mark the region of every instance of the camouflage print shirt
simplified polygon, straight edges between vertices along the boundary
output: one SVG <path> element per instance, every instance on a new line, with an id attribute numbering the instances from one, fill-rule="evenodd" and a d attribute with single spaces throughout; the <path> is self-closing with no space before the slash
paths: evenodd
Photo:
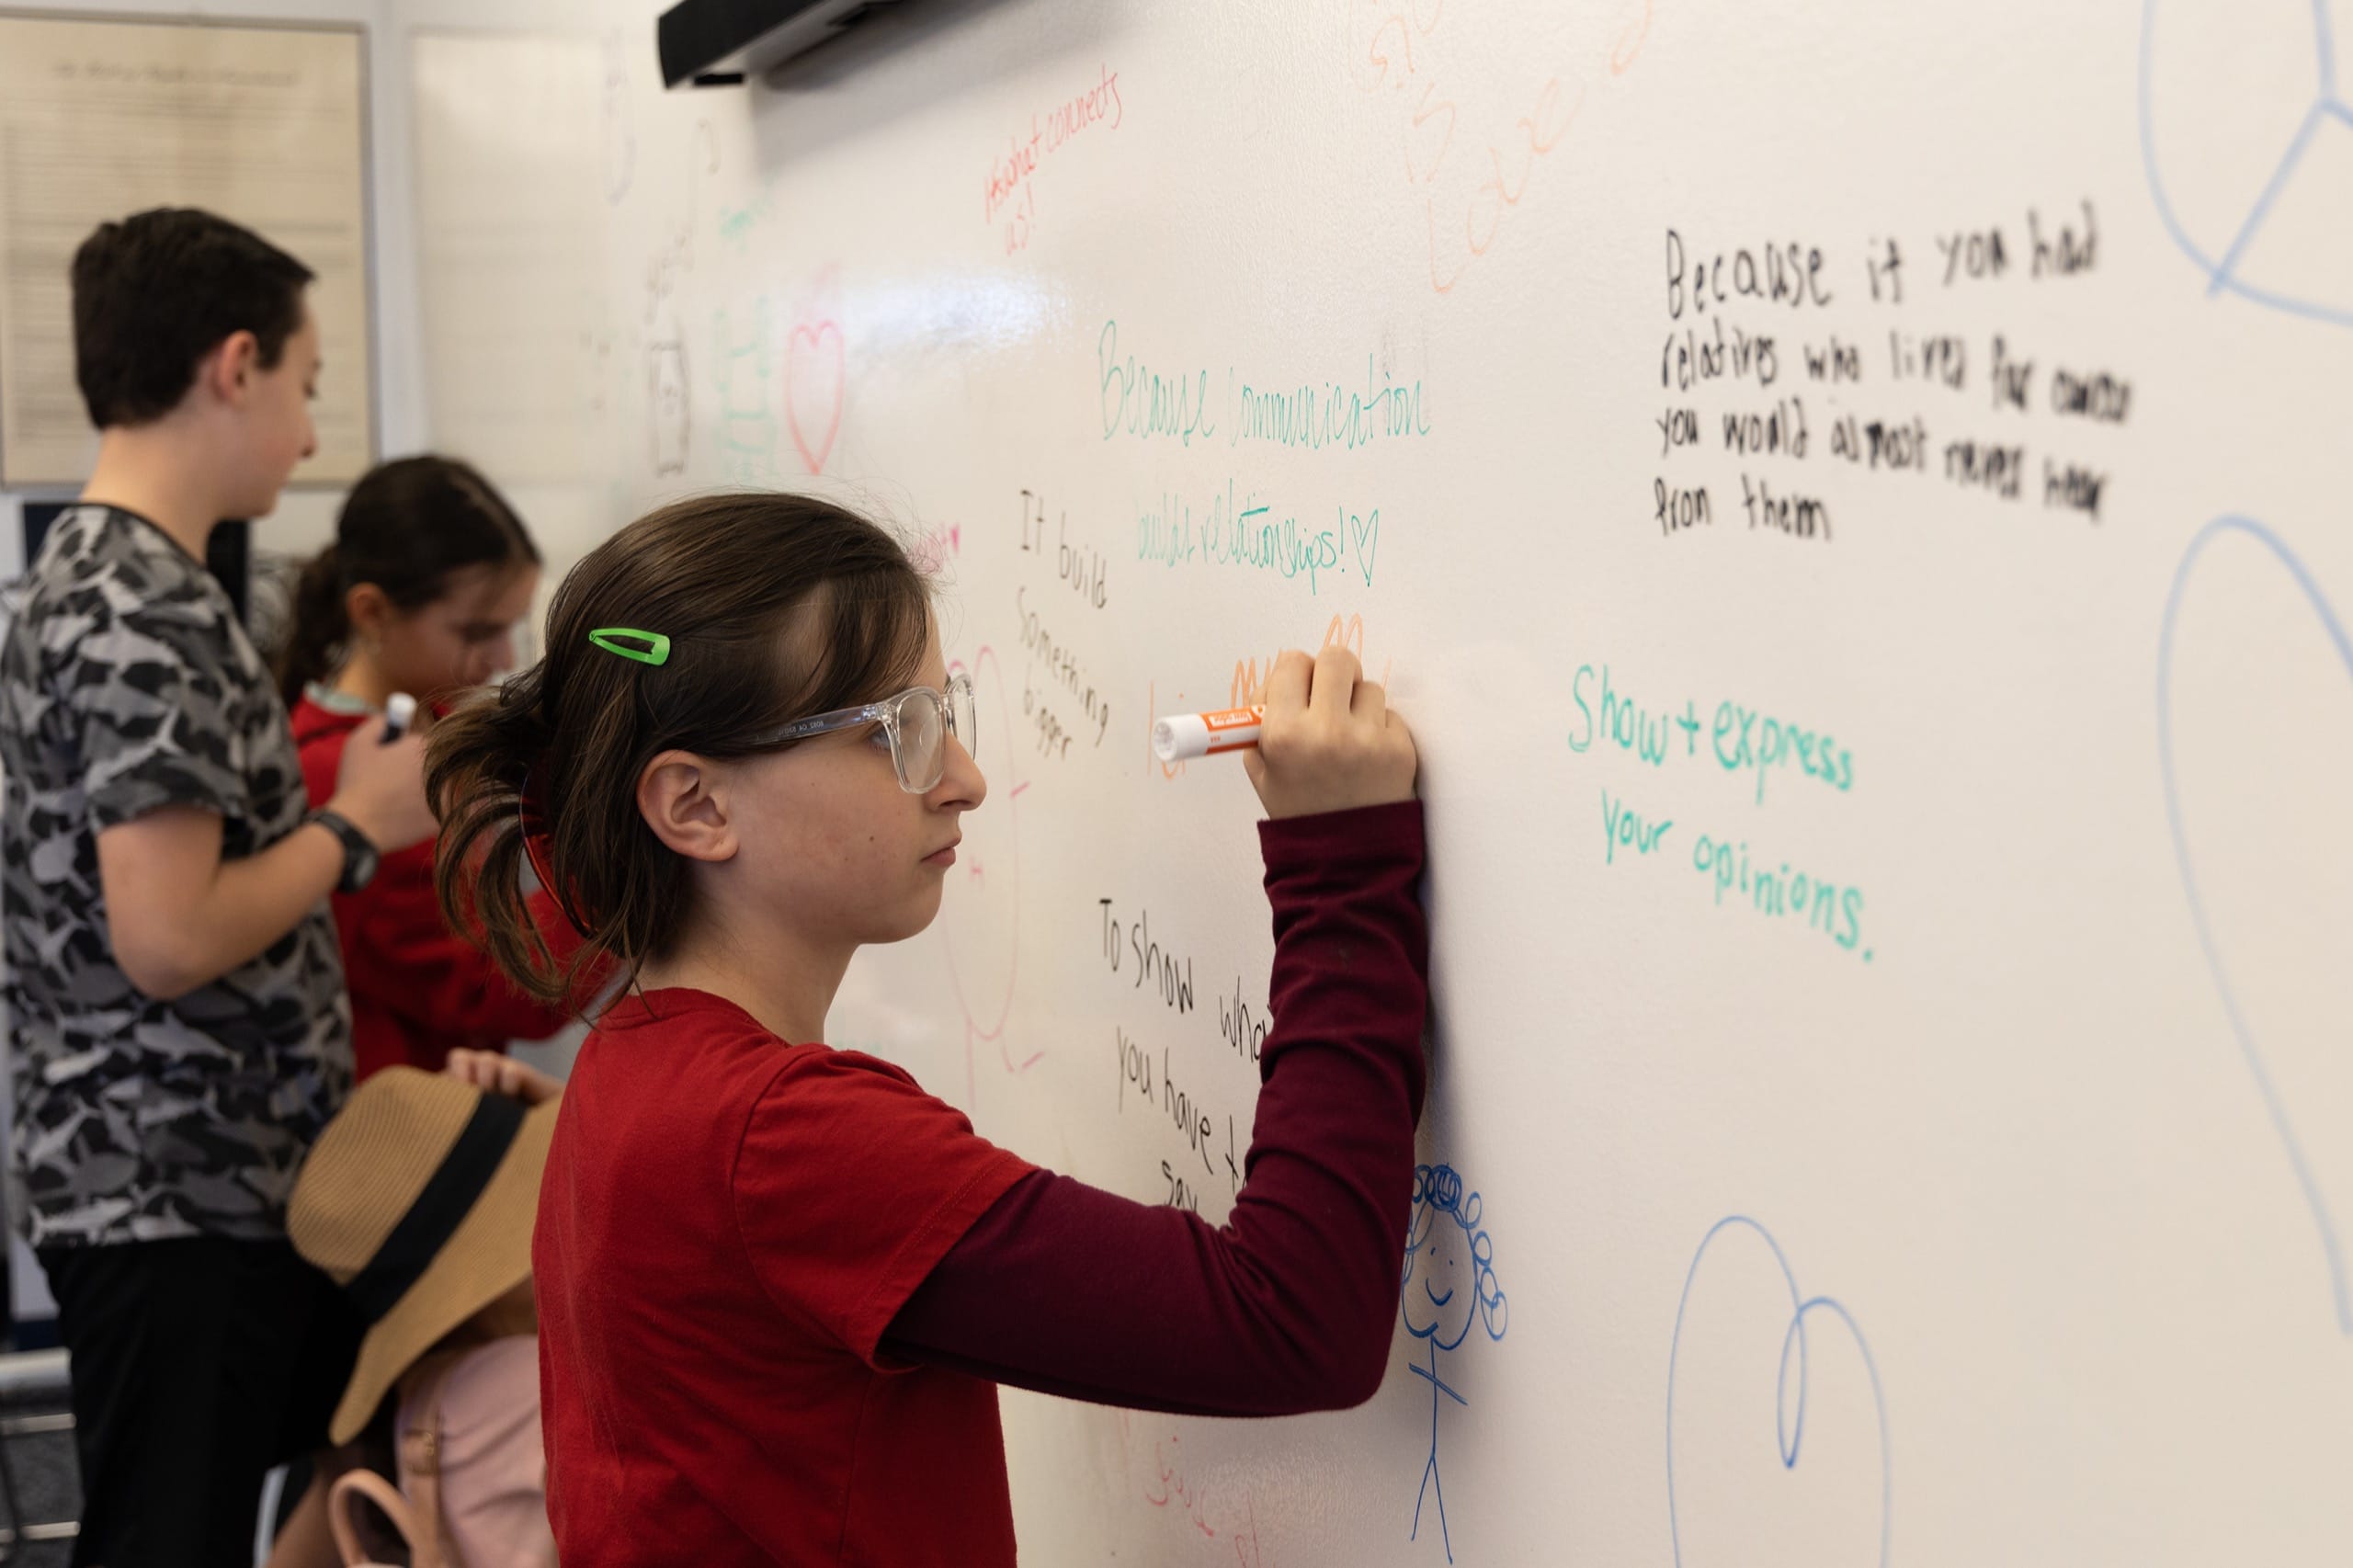
<path id="1" fill-rule="evenodd" d="M 96 505 L 68 510 L 52 528 L 0 641 L 0 881 L 16 1108 L 11 1150 L 34 1244 L 110 1244 L 196 1235 L 281 1237 L 287 1198 L 301 1157 L 352 1084 L 349 1014 L 331 913 L 324 901 L 259 957 L 172 1003 L 142 994 L 113 960 L 97 852 L 98 833 L 166 806 L 195 806 L 222 818 L 224 860 L 252 856 L 297 830 L 307 813 L 303 779 L 283 706 L 226 593 L 205 568 L 149 521 Z"/>

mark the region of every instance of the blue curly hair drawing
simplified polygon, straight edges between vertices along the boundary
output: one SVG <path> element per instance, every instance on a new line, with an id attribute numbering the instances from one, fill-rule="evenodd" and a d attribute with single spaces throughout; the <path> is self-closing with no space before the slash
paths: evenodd
<path id="1" fill-rule="evenodd" d="M 1483 1205 L 1478 1192 L 1465 1192 L 1462 1177 L 1449 1165 L 1416 1166 L 1412 1210 L 1402 1275 L 1403 1310 L 1409 1333 L 1448 1351 L 1457 1349 L 1467 1336 L 1474 1312 L 1491 1339 L 1501 1340 L 1507 1324 L 1507 1301 L 1495 1276 L 1493 1238 L 1480 1227 Z"/>
<path id="2" fill-rule="evenodd" d="M 1438 1415 L 1441 1396 L 1467 1407 L 1467 1400 L 1439 1375 L 1438 1354 L 1456 1351 L 1468 1337 L 1473 1321 L 1481 1324 L 1491 1340 L 1501 1341 L 1507 1326 L 1507 1302 L 1495 1268 L 1493 1238 L 1482 1226 L 1483 1200 L 1449 1165 L 1417 1165 L 1402 1275 L 1401 1309 L 1409 1335 L 1427 1344 L 1427 1352 L 1408 1369 L 1431 1386 L 1431 1445 L 1416 1498 L 1411 1539 L 1417 1539 L 1423 1506 L 1434 1492 L 1448 1562 L 1452 1561 L 1438 1462 Z"/>

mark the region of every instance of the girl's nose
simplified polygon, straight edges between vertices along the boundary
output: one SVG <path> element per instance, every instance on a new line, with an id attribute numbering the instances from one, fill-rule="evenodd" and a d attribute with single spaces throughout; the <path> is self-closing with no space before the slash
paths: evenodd
<path id="1" fill-rule="evenodd" d="M 930 801 L 935 809 L 973 809 L 983 801 L 987 793 L 986 780 L 970 752 L 959 738 L 950 735 L 944 738 L 943 766 L 940 780 L 930 793 Z"/>

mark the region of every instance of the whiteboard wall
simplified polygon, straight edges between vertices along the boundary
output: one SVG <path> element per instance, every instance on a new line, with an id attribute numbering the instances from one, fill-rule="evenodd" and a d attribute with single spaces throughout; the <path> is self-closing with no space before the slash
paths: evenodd
<path id="1" fill-rule="evenodd" d="M 1358 1411 L 1262 1424 L 1183 1420 L 1006 1396 L 1017 1528 L 1032 1562 L 1193 1564 L 2341 1562 L 2353 1546 L 2343 1479 L 2353 1461 L 2353 1060 L 2344 1026 L 2353 880 L 2340 804 L 2353 750 L 2353 570 L 2342 374 L 2353 351 L 2353 17 L 2327 0 L 1931 4 L 1345 0 L 1258 7 L 948 0 L 891 8 L 768 85 L 661 95 L 647 4 L 608 0 L 559 36 L 542 8 L 410 6 L 426 343 L 438 442 L 511 476 L 558 568 L 662 497 L 728 483 L 807 487 L 886 514 L 951 578 L 948 649 L 979 680 L 989 795 L 934 931 L 859 961 L 833 1019 L 834 1041 L 890 1053 L 1020 1153 L 1135 1198 L 1225 1212 L 1252 1107 L 1270 943 L 1241 770 L 1151 762 L 1150 719 L 1243 697 L 1279 648 L 1343 639 L 1391 681 L 1422 743 L 1431 846 L 1435 1073 L 1421 1139 L 1449 1275 L 1406 1280 L 1391 1375 Z M 1504 1310 L 1436 1324 L 1412 1290 L 1497 1289 Z"/>

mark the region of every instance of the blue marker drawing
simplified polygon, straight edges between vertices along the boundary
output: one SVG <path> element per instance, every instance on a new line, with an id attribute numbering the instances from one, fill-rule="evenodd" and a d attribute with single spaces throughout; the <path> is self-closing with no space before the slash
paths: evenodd
<path id="1" fill-rule="evenodd" d="M 1508 1308 L 1494 1269 L 1492 1239 L 1479 1225 L 1483 1205 L 1478 1192 L 1464 1193 L 1462 1179 L 1449 1165 L 1418 1165 L 1415 1173 L 1414 1208 L 1405 1247 L 1401 1309 L 1408 1334 L 1427 1344 L 1427 1366 L 1409 1363 L 1409 1369 L 1431 1384 L 1431 1446 L 1417 1494 L 1410 1540 L 1417 1540 L 1423 1505 L 1434 1494 L 1447 1562 L 1452 1562 L 1438 1460 L 1438 1416 L 1442 1396 L 1467 1407 L 1467 1400 L 1440 1377 L 1439 1352 L 1454 1352 L 1465 1342 L 1475 1318 L 1493 1341 L 1505 1336 Z"/>
<path id="2" fill-rule="evenodd" d="M 2145 0 L 2140 50 L 2139 105 L 2141 142 L 2145 171 L 2160 220 L 2177 245 L 2209 278 L 2209 297 L 2227 290 L 2257 304 L 2308 318 L 2353 327 L 2353 295 L 2341 303 L 2301 299 L 2252 284 L 2239 275 L 2239 266 L 2303 162 L 2316 136 L 2325 129 L 2353 133 L 2353 108 L 2342 95 L 2328 0 L 2311 0 L 2316 67 L 2314 96 L 2265 187 L 2257 193 L 2219 260 L 2195 240 L 2174 207 L 2165 186 L 2156 151 L 2154 73 L 2155 25 L 2160 0 Z"/>
<path id="3" fill-rule="evenodd" d="M 1809 1395 L 1808 1319 L 1825 1313 L 1842 1325 L 1859 1350 L 1869 1377 L 1877 1416 L 1881 1477 L 1881 1512 L 1878 1563 L 1883 1568 L 1889 1560 L 1892 1523 L 1892 1467 L 1886 1402 L 1876 1363 L 1860 1326 L 1841 1301 L 1826 1296 L 1805 1297 L 1779 1244 L 1761 1222 L 1744 1215 L 1733 1215 L 1713 1224 L 1695 1252 L 1678 1302 L 1669 1363 L 1666 1418 L 1666 1480 L 1675 1562 L 1681 1568 L 1683 1549 L 1675 1467 L 1675 1394 L 1685 1320 L 1693 1289 L 1711 1246 L 1727 1232 L 1745 1231 L 1764 1241 L 1789 1289 L 1790 1315 L 1784 1334 L 1776 1389 L 1776 1437 L 1779 1460 L 1784 1470 L 1794 1471 L 1802 1457 Z M 1792 1351 L 1795 1358 L 1795 1390 L 1790 1389 Z"/>
<path id="4" fill-rule="evenodd" d="M 2163 616 L 2157 660 L 2157 705 L 2161 769 L 2173 844 L 2200 947 L 2231 1027 L 2279 1135 L 2318 1230 L 2340 1332 L 2353 1336 L 2353 1301 L 2336 1228 L 2326 1201 L 2236 994 L 2200 892 L 2184 818 L 2176 767 L 2172 709 L 2172 665 L 2176 628 L 2188 584 L 2207 547 L 2225 535 L 2239 534 L 2268 549 L 2297 585 L 2329 638 L 2348 676 L 2353 676 L 2353 642 L 2330 602 L 2300 558 L 2260 521 L 2228 515 L 2207 524 L 2192 540 L 2175 575 Z"/>

